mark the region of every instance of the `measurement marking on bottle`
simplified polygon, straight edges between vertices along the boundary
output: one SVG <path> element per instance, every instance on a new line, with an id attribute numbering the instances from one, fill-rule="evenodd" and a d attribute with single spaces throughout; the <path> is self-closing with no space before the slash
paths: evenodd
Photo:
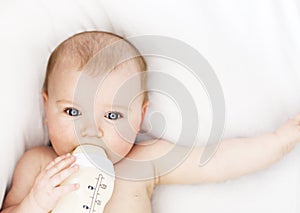
<path id="1" fill-rule="evenodd" d="M 90 205 L 91 207 L 89 212 L 91 213 L 92 212 L 96 212 L 96 208 L 101 205 L 101 199 L 97 199 L 98 197 L 99 194 L 100 196 L 99 190 L 103 189 L 102 187 L 103 183 L 102 183 L 104 179 L 103 175 L 100 173 L 95 179 L 97 180 L 95 188 L 93 186 L 89 187 L 90 190 L 94 190 L 92 198 L 91 205 Z"/>

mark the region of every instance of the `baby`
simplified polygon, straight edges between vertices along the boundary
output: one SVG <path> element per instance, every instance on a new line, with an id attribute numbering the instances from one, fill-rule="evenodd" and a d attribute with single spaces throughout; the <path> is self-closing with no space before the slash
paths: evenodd
<path id="1" fill-rule="evenodd" d="M 156 161 L 173 149 L 179 154 L 191 148 L 179 146 L 160 139 L 138 143 L 134 143 L 137 134 L 140 130 L 148 104 L 148 95 L 146 91 L 146 64 L 143 58 L 129 42 L 118 36 L 110 33 L 93 31 L 81 33 L 71 37 L 58 46 L 51 55 L 48 63 L 46 76 L 42 93 L 45 109 L 45 123 L 48 128 L 51 146 L 37 147 L 27 151 L 19 161 L 14 174 L 11 188 L 7 194 L 3 206 L 2 213 L 15 212 L 42 212 L 46 213 L 52 210 L 62 196 L 79 188 L 79 184 L 60 185 L 63 181 L 78 170 L 79 166 L 74 164 L 75 158 L 69 153 L 79 145 L 85 143 L 96 144 L 104 149 L 109 159 L 113 162 L 116 174 L 115 187 L 111 198 L 106 207 L 104 212 L 151 212 L 151 198 L 154 187 L 158 184 L 193 184 L 223 181 L 251 173 L 264 168 L 279 160 L 292 149 L 300 140 L 300 114 L 287 122 L 277 130 L 255 138 L 241 138 L 225 140 L 221 142 L 217 151 L 210 161 L 202 167 L 198 166 L 199 160 L 205 147 L 196 147 L 174 168 L 165 168 L 169 160 Z M 143 167 L 135 167 L 133 162 L 142 162 Z"/>

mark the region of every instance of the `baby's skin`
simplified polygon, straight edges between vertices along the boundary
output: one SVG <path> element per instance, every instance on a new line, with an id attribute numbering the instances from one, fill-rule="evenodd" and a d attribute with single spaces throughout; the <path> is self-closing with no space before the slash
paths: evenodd
<path id="1" fill-rule="evenodd" d="M 155 173 L 158 165 L 152 164 L 151 171 L 141 171 L 149 174 L 153 173 L 153 178 L 148 180 L 125 180 L 121 178 L 116 178 L 114 190 L 113 194 L 105 209 L 104 213 L 127 212 L 151 212 L 151 198 L 154 187 L 158 184 L 193 184 L 215 182 L 219 182 L 238 177 L 264 168 L 277 161 L 290 151 L 300 139 L 300 114 L 295 119 L 291 119 L 275 132 L 266 134 L 256 138 L 232 139 L 222 141 L 217 152 L 211 160 L 203 167 L 198 166 L 199 157 L 204 147 L 195 148 L 186 160 L 179 166 L 167 174 L 160 176 Z M 78 170 L 78 165 L 70 166 L 76 160 L 72 155 L 68 154 L 58 156 L 51 147 L 37 147 L 26 152 L 17 166 L 13 181 L 12 187 L 5 199 L 3 213 L 12 212 L 48 212 L 55 207 L 55 205 L 60 197 L 67 193 L 77 189 L 79 186 L 75 184 L 71 185 L 60 186 L 64 179 Z M 146 142 L 152 145 L 135 145 L 132 149 L 127 158 L 138 160 L 148 160 L 161 155 L 173 148 L 174 144 L 160 140 Z M 116 171 L 121 168 L 128 166 L 121 160 L 114 165 Z M 145 168 L 150 170 L 150 167 Z"/>
<path id="2" fill-rule="evenodd" d="M 36 147 L 26 152 L 17 165 L 13 179 L 12 186 L 6 197 L 3 208 L 2 213 L 15 212 L 49 212 L 54 208 L 59 198 L 67 193 L 78 189 L 79 184 L 60 185 L 63 181 L 78 170 L 78 165 L 71 166 L 75 161 L 74 157 L 69 153 L 79 145 L 79 137 L 81 142 L 97 143 L 105 149 L 109 159 L 113 162 L 116 175 L 115 185 L 112 197 L 105 208 L 105 212 L 128 212 L 132 213 L 151 212 L 151 196 L 156 184 L 196 184 L 223 181 L 245 175 L 267 167 L 280 159 L 291 150 L 300 140 L 300 114 L 289 120 L 277 130 L 254 138 L 246 138 L 228 139 L 221 142 L 217 151 L 210 161 L 202 167 L 198 166 L 199 159 L 205 147 L 195 147 L 183 162 L 166 173 L 162 173 L 162 164 L 153 160 L 165 155 L 176 146 L 178 152 L 188 149 L 163 140 L 154 140 L 136 144 L 128 142 L 121 138 L 113 127 L 115 123 L 127 118 L 134 128 L 133 135 L 137 134 L 148 103 L 144 104 L 142 98 L 137 98 L 130 107 L 132 115 L 128 116 L 119 106 L 113 106 L 112 96 L 119 88 L 115 85 L 120 85 L 131 76 L 120 70 L 110 73 L 103 84 L 108 92 L 101 92 L 96 96 L 97 111 L 91 115 L 85 110 L 86 104 L 80 99 L 75 104 L 71 101 L 77 81 L 81 72 L 69 70 L 65 72 L 55 72 L 52 76 L 49 93 L 43 94 L 46 112 L 46 121 L 51 139 L 52 147 Z M 132 171 L 127 160 L 149 162 L 140 172 L 147 175 L 146 178 L 122 178 L 123 171 Z M 90 116 L 96 116 L 100 123 L 98 127 L 93 126 L 93 121 L 89 120 Z M 75 134 L 74 126 L 75 120 L 82 131 L 80 136 Z M 134 75 L 137 71 L 132 66 L 127 73 Z M 101 144 L 101 140 L 109 142 Z M 68 78 L 68 84 L 64 83 Z"/>
<path id="3" fill-rule="evenodd" d="M 129 105 L 120 102 L 116 103 L 114 99 L 121 85 L 125 83 L 140 72 L 134 63 L 128 63 L 107 74 L 92 102 L 87 97 L 89 93 L 93 89 L 93 85 L 88 83 L 82 87 L 84 91 L 78 94 L 78 82 L 84 72 L 76 70 L 76 66 L 59 66 L 55 68 L 49 79 L 47 92 L 43 92 L 45 111 L 45 123 L 48 128 L 49 135 L 52 146 L 37 147 L 29 150 L 24 154 L 17 164 L 10 189 L 6 195 L 1 213 L 25 212 L 36 213 L 46 213 L 54 209 L 59 199 L 66 194 L 82 187 L 78 184 L 61 185 L 61 183 L 71 175 L 78 171 L 79 166 L 74 164 L 75 159 L 70 153 L 81 144 L 92 144 L 100 146 L 105 150 L 108 157 L 113 163 L 116 175 L 114 190 L 112 196 L 105 209 L 105 213 L 126 212 L 130 213 L 151 212 L 151 197 L 156 184 L 197 184 L 213 182 L 219 182 L 238 177 L 263 169 L 278 161 L 300 142 L 300 114 L 289 120 L 276 130 L 253 138 L 245 138 L 227 139 L 220 142 L 217 151 L 204 166 L 199 166 L 199 161 L 205 147 L 181 147 L 173 143 L 159 139 L 135 144 L 134 141 L 143 121 L 145 113 L 149 104 L 142 96 L 136 96 L 141 90 L 140 79 L 123 90 L 131 101 Z M 190 153 L 183 159 L 171 168 L 164 168 L 169 159 L 162 161 L 155 160 L 167 155 L 174 147 L 178 153 Z M 131 168 L 130 162 L 144 162 L 144 167 L 138 171 Z M 120 134 L 125 129 L 126 136 Z"/>

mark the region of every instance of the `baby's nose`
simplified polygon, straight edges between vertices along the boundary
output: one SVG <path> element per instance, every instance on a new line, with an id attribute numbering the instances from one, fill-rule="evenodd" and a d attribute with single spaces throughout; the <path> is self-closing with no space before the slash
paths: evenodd
<path id="1" fill-rule="evenodd" d="M 103 133 L 102 129 L 94 125 L 95 126 L 85 127 L 82 128 L 80 133 L 82 137 L 95 137 L 99 138 L 103 137 Z"/>

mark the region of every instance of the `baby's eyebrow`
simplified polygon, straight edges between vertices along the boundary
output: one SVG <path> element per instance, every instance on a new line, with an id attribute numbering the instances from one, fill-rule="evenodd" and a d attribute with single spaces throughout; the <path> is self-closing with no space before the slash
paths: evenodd
<path id="1" fill-rule="evenodd" d="M 131 111 L 131 107 L 130 106 L 128 107 L 129 106 L 117 105 L 113 105 L 108 104 L 104 105 L 105 108 L 114 109 L 121 109 L 126 111 L 128 111 L 126 110 Z"/>
<path id="2" fill-rule="evenodd" d="M 126 111 L 131 111 L 131 107 L 129 105 L 129 107 L 121 105 L 117 105 L 105 104 L 104 107 L 108 109 L 120 109 Z M 73 105 L 79 108 L 79 105 L 73 102 L 73 101 L 62 99 L 63 100 L 58 100 L 57 99 L 56 104 L 68 104 Z"/>
<path id="3" fill-rule="evenodd" d="M 68 100 L 61 99 L 63 100 L 58 100 L 57 99 L 56 104 L 68 104 L 73 105 L 78 107 L 80 106 L 72 101 Z"/>

